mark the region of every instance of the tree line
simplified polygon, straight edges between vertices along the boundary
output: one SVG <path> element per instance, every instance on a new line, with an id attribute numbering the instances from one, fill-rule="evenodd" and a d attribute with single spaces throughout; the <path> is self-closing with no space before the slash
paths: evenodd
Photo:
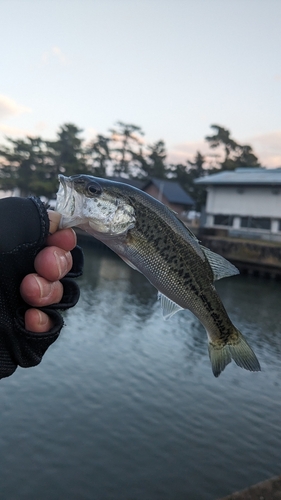
<path id="1" fill-rule="evenodd" d="M 110 131 L 108 135 L 98 135 L 86 145 L 81 136 L 83 131 L 70 122 L 60 126 L 56 139 L 52 141 L 37 137 L 27 137 L 23 139 L 6 138 L 7 144 L 0 146 L 0 188 L 6 190 L 19 189 L 22 196 L 33 194 L 50 198 L 54 197 L 58 187 L 58 174 L 70 175 L 83 173 L 100 177 L 127 177 L 143 180 L 151 178 L 172 179 L 180 183 L 183 188 L 195 199 L 197 210 L 204 203 L 205 189 L 194 184 L 194 179 L 219 170 L 232 170 L 238 167 L 254 167 L 261 166 L 250 145 L 239 145 L 231 136 L 230 131 L 218 125 L 210 125 L 215 134 L 205 137 L 211 149 L 223 149 L 223 157 L 211 164 L 198 150 L 193 160 L 188 160 L 182 164 L 174 164 L 168 163 L 165 143 L 162 139 L 152 144 L 146 144 L 143 138 L 144 133 L 141 127 L 119 121 Z"/>

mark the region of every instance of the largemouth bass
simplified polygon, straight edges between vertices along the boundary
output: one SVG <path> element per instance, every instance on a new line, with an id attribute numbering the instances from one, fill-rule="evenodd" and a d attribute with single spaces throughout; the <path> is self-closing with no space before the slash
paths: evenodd
<path id="1" fill-rule="evenodd" d="M 143 274 L 158 291 L 164 317 L 167 319 L 180 310 L 189 309 L 201 322 L 207 331 L 209 352 L 213 373 L 217 378 L 232 358 L 237 365 L 251 371 L 260 371 L 260 365 L 254 353 L 239 330 L 233 325 L 213 284 L 215 280 L 240 273 L 234 266 L 222 257 L 202 246 L 193 234 L 169 208 L 146 193 L 126 184 L 86 175 L 75 175 L 71 177 L 59 175 L 60 185 L 57 195 L 57 210 L 61 215 L 61 228 L 76 226 L 86 231 L 108 246 L 129 265 Z"/>

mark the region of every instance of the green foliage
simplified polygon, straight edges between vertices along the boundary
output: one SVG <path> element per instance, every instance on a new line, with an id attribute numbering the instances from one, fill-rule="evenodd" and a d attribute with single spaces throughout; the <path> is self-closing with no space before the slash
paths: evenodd
<path id="1" fill-rule="evenodd" d="M 219 165 L 222 170 L 233 170 L 239 167 L 259 167 L 260 165 L 257 157 L 253 153 L 251 146 L 247 145 L 240 145 L 230 137 L 230 131 L 218 125 L 211 125 L 211 128 L 215 129 L 216 133 L 212 136 L 206 136 L 206 141 L 209 142 L 210 147 L 214 149 L 214 148 L 223 147 L 224 151 L 224 159 Z"/>
<path id="2" fill-rule="evenodd" d="M 164 179 L 167 177 L 168 169 L 167 165 L 165 164 L 166 154 L 165 145 L 164 141 L 160 140 L 155 143 L 151 145 L 148 145 L 147 149 L 147 153 L 146 157 L 143 157 L 142 165 L 142 169 L 141 173 L 143 177 L 152 178 Z"/>
<path id="3" fill-rule="evenodd" d="M 127 124 L 120 121 L 116 123 L 117 128 L 110 129 L 111 135 L 111 142 L 115 145 L 111 150 L 111 157 L 114 174 L 118 176 L 123 174 L 127 175 L 129 174 L 134 175 L 134 170 L 138 170 L 140 166 L 140 158 L 142 157 L 141 142 L 140 137 L 144 135 L 144 133 L 140 127 L 132 124 Z"/>
<path id="4" fill-rule="evenodd" d="M 160 140 L 147 146 L 143 139 L 144 132 L 139 126 L 118 121 L 109 136 L 99 135 L 86 146 L 81 137 L 82 130 L 72 123 L 66 123 L 60 127 L 55 140 L 51 141 L 44 140 L 39 137 L 34 138 L 30 137 L 16 140 L 7 137 L 7 145 L 0 147 L 0 187 L 5 190 L 19 188 L 22 196 L 33 194 L 50 198 L 54 197 L 58 187 L 58 174 L 62 173 L 67 176 L 82 173 L 86 173 L 100 177 L 113 175 L 145 179 L 154 177 L 159 179 L 172 178 L 180 184 L 192 197 L 196 203 L 196 210 L 200 210 L 201 206 L 205 203 L 205 189 L 194 183 L 195 179 L 204 175 L 213 173 L 214 169 L 198 150 L 193 160 L 187 160 L 185 164 L 169 165 L 166 161 L 167 154 L 164 141 Z M 231 170 L 238 167 L 255 167 L 260 166 L 258 160 L 252 150 L 251 146 L 238 144 L 231 136 L 230 131 L 218 125 L 210 125 L 215 134 L 205 137 L 211 149 L 223 148 L 223 157 L 217 168 Z"/>
<path id="5" fill-rule="evenodd" d="M 83 147 L 82 140 L 78 135 L 83 131 L 77 128 L 74 124 L 69 123 L 60 127 L 57 140 L 53 141 L 47 141 L 46 144 L 52 160 L 52 175 L 56 176 L 60 173 L 67 175 L 72 175 L 82 173 L 87 173 L 86 158 L 85 152 Z"/>
<path id="6" fill-rule="evenodd" d="M 240 167 L 259 167 L 261 166 L 259 162 L 258 163 L 258 159 L 254 154 L 252 148 L 248 145 L 238 145 L 237 149 L 239 153 L 238 154 L 235 159 L 236 164 L 235 168 Z"/>
<path id="7" fill-rule="evenodd" d="M 35 138 L 27 137 L 26 140 L 15 140 L 7 138 L 9 145 L 0 149 L 0 156 L 4 159 L 0 171 L 0 180 L 2 189 L 11 189 L 18 188 L 22 196 L 26 196 L 30 194 L 47 194 L 49 181 L 48 168 L 50 159 L 43 140 L 39 137 Z M 40 182 L 41 188 L 38 187 Z"/>
<path id="8" fill-rule="evenodd" d="M 109 145 L 110 138 L 106 137 L 102 135 L 97 135 L 97 138 L 91 142 L 86 151 L 89 157 L 88 162 L 89 168 L 92 175 L 99 177 L 106 177 L 107 173 L 107 168 L 109 164 L 111 159 Z"/>
<path id="9" fill-rule="evenodd" d="M 195 201 L 195 210 L 200 211 L 201 207 L 205 204 L 206 198 L 206 191 L 204 187 L 196 184 L 194 182 L 195 179 L 201 177 L 207 171 L 204 169 L 205 159 L 199 151 L 197 151 L 194 161 L 187 160 L 187 165 L 179 164 L 175 165 L 173 169 L 173 174 L 176 180 Z"/>
<path id="10" fill-rule="evenodd" d="M 71 175 L 88 171 L 85 160 L 85 153 L 82 146 L 82 141 L 78 136 L 81 131 L 74 124 L 66 124 L 61 127 L 58 133 L 58 139 L 54 141 L 45 141 L 39 137 L 35 138 L 28 137 L 24 140 L 15 140 L 8 138 L 9 146 L 0 148 L 0 156 L 3 158 L 0 171 L 0 183 L 2 189 L 11 189 L 18 188 L 22 197 L 32 194 L 49 198 L 54 197 L 58 187 L 58 174 L 62 173 L 66 175 Z"/>

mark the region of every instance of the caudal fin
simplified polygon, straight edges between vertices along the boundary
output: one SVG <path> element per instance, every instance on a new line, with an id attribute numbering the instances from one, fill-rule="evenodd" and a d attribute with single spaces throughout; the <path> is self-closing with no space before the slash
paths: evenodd
<path id="1" fill-rule="evenodd" d="M 220 374 L 231 361 L 232 358 L 237 365 L 250 371 L 259 371 L 261 370 L 259 362 L 255 354 L 241 333 L 234 327 L 233 340 L 231 337 L 228 343 L 222 347 L 221 345 L 213 343 L 209 343 L 209 355 L 214 376 L 218 377 Z"/>

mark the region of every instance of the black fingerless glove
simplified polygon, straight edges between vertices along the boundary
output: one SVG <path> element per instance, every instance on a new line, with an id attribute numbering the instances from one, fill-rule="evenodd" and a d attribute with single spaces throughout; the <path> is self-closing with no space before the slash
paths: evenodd
<path id="1" fill-rule="evenodd" d="M 71 252 L 73 257 L 73 267 L 66 277 L 61 280 L 64 290 L 63 299 L 57 304 L 42 308 L 53 320 L 54 326 L 48 333 L 34 333 L 26 330 L 24 326 L 24 313 L 30 307 L 22 298 L 20 294 L 20 285 L 23 279 L 27 274 L 35 272 L 34 265 L 35 256 L 45 245 L 46 238 L 49 232 L 49 221 L 46 208 L 39 198 L 7 198 L 0 200 L 0 378 L 9 376 L 16 370 L 17 366 L 28 367 L 39 364 L 46 350 L 58 337 L 63 324 L 63 319 L 58 310 L 64 310 L 75 305 L 79 298 L 79 289 L 77 285 L 71 278 L 82 275 L 83 261 L 82 251 L 78 246 Z"/>

